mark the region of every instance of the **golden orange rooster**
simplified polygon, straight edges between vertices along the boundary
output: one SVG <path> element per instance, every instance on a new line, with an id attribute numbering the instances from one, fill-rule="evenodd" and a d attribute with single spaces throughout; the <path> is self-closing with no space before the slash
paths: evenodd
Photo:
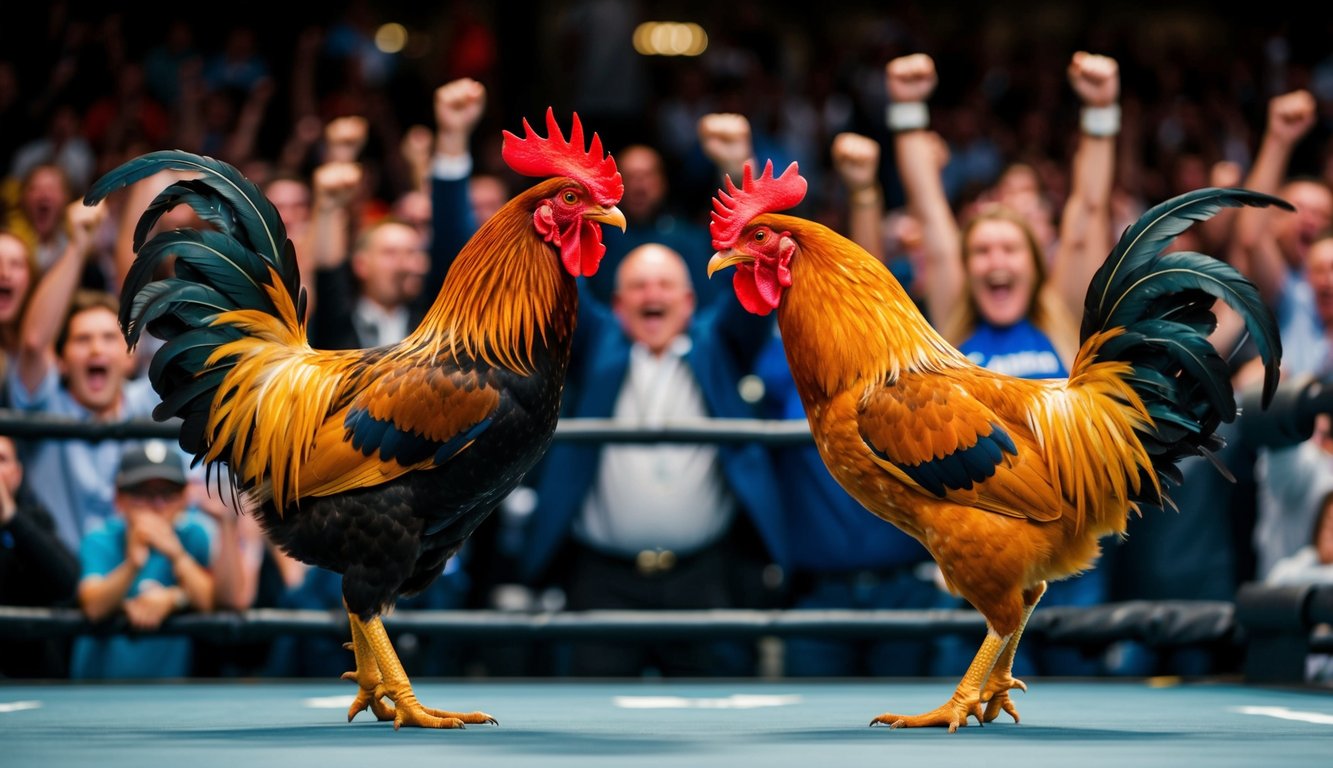
<path id="1" fill-rule="evenodd" d="M 595 133 L 588 151 L 577 114 L 567 143 L 549 109 L 545 139 L 524 122 L 525 138 L 504 132 L 503 156 L 513 170 L 531 176 L 555 176 L 516 196 L 478 230 L 455 259 L 427 317 L 399 344 L 364 350 L 312 350 L 307 341 L 296 257 L 276 211 L 251 182 L 225 163 L 180 152 L 155 152 L 129 162 L 99 180 L 86 197 L 90 205 L 117 189 L 164 169 L 194 172 L 198 177 L 171 184 L 146 211 L 135 234 L 136 259 L 123 285 L 121 322 L 131 348 L 145 329 L 166 342 L 153 358 L 148 376 L 163 400 L 154 416 L 183 418 L 179 442 L 201 462 L 226 464 L 272 540 L 302 562 L 343 573 L 343 595 L 350 622 L 356 670 L 345 674 L 360 686 L 348 720 L 366 708 L 396 725 L 449 728 L 496 721 L 484 712 L 451 712 L 422 706 L 378 617 L 401 595 L 421 591 L 440 574 L 446 561 L 549 447 L 555 429 L 577 312 L 576 277 L 595 273 L 603 253 L 600 223 L 623 226 L 621 176 Z M 169 231 L 142 242 L 157 219 L 180 202 L 191 206 L 214 229 Z M 152 280 L 167 256 L 174 256 L 174 277 Z"/>
<path id="2" fill-rule="evenodd" d="M 950 588 L 965 598 L 986 618 L 987 636 L 949 701 L 931 712 L 913 716 L 881 713 L 870 724 L 960 727 L 971 716 L 988 723 L 1004 711 L 1019 720 L 1008 691 L 1027 687 L 1011 675 L 1013 658 L 1025 624 L 1050 581 L 1089 569 L 1099 555 L 1099 537 L 1124 532 L 1128 511 L 1167 502 L 1162 480 L 1179 478 L 1174 462 L 1186 455 L 1208 454 L 1221 443 L 1214 430 L 1237 413 L 1226 365 L 1206 337 L 1214 327 L 1213 302 L 1222 298 L 1242 315 L 1266 364 L 1265 406 L 1276 385 L 1280 345 L 1274 320 L 1252 285 L 1230 266 L 1199 253 L 1160 253 L 1191 222 L 1208 218 L 1224 206 L 1289 205 L 1275 198 L 1242 190 L 1206 189 L 1181 196 L 1151 209 L 1125 233 L 1087 290 L 1079 351 L 1067 380 L 1023 380 L 975 366 L 932 328 L 888 270 L 860 247 L 819 224 L 777 213 L 801 202 L 807 186 L 794 163 L 776 179 L 770 162 L 758 179 L 747 165 L 738 191 L 729 177 L 714 202 L 710 273 L 734 265 L 733 287 L 746 309 L 763 315 L 775 309 L 787 358 L 821 457 L 840 484 L 870 511 L 918 539 L 931 552 Z"/>

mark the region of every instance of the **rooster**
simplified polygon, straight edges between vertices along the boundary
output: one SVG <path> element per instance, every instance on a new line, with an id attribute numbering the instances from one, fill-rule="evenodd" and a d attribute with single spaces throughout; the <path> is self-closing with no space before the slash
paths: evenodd
<path id="1" fill-rule="evenodd" d="M 1165 489 L 1180 476 L 1174 464 L 1185 455 L 1210 455 L 1221 445 L 1214 429 L 1238 414 L 1226 364 L 1206 337 L 1215 327 L 1212 303 L 1220 298 L 1241 314 L 1265 364 L 1264 406 L 1276 387 L 1281 347 L 1273 317 L 1249 282 L 1230 266 L 1199 253 L 1161 253 L 1174 236 L 1225 207 L 1288 205 L 1277 198 L 1238 189 L 1204 189 L 1161 203 L 1128 228 L 1088 287 L 1078 353 L 1067 380 L 1022 380 L 979 368 L 935 331 L 887 269 L 857 245 L 819 224 L 778 213 L 801 202 L 807 186 L 795 163 L 775 179 L 771 161 L 757 179 L 747 165 L 739 191 L 729 177 L 715 198 L 710 231 L 716 251 L 707 273 L 734 265 L 733 288 L 747 310 L 763 315 L 775 310 L 787 358 L 821 457 L 840 484 L 866 508 L 919 540 L 934 557 L 950 590 L 966 598 L 986 619 L 986 638 L 948 702 L 921 715 L 880 714 L 871 723 L 896 727 L 945 726 L 952 732 L 969 721 L 990 722 L 1002 711 L 1019 720 L 1008 691 L 1027 686 L 1011 674 L 1022 630 L 1049 582 L 1089 569 L 1100 554 L 1099 537 L 1124 533 L 1128 512 L 1170 503 Z"/>
<path id="2" fill-rule="evenodd" d="M 114 169 L 93 186 L 84 201 L 91 205 L 118 189 L 161 170 L 187 171 L 194 177 L 169 186 L 147 208 L 134 235 L 137 255 L 122 288 L 121 326 L 132 349 L 145 330 L 166 342 L 152 359 L 148 376 L 162 400 L 154 416 L 181 418 L 180 444 L 211 469 L 224 464 L 271 539 L 295 559 L 340 573 L 357 668 L 345 675 L 360 686 L 347 718 L 369 708 L 377 718 L 401 725 L 441 728 L 496 722 L 489 714 L 441 711 L 420 704 L 379 618 L 398 598 L 424 590 L 440 573 L 446 561 L 544 453 L 553 438 L 577 314 L 577 277 L 595 274 L 602 256 L 601 223 L 624 227 L 621 176 L 595 133 L 587 152 L 577 113 L 567 142 L 549 109 L 545 139 L 524 120 L 525 137 L 504 131 L 503 158 L 519 174 L 549 178 L 515 197 L 481 227 L 456 257 L 427 317 L 399 344 L 363 350 L 312 350 L 307 340 L 297 259 L 275 209 L 254 184 L 225 163 L 176 151 L 153 152 Z M 212 229 L 173 229 L 144 242 L 144 235 L 164 213 L 181 202 L 193 208 Z M 174 277 L 152 279 L 168 256 L 174 256 Z"/>

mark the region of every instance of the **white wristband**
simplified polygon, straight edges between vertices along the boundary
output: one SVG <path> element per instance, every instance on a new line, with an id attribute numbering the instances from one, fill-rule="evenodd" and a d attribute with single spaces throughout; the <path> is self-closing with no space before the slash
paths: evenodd
<path id="1" fill-rule="evenodd" d="M 897 132 L 926 129 L 929 125 L 929 115 L 928 108 L 925 102 L 900 102 L 890 103 L 886 110 L 886 123 L 891 131 Z"/>
<path id="2" fill-rule="evenodd" d="M 1108 137 L 1118 135 L 1121 125 L 1121 112 L 1119 104 L 1112 104 L 1101 107 L 1083 107 L 1081 111 L 1081 130 L 1086 134 L 1097 137 Z"/>
<path id="3" fill-rule="evenodd" d="M 470 154 L 458 155 L 435 154 L 432 160 L 431 175 L 436 178 L 443 180 L 457 180 L 466 178 L 471 174 L 473 162 Z"/>

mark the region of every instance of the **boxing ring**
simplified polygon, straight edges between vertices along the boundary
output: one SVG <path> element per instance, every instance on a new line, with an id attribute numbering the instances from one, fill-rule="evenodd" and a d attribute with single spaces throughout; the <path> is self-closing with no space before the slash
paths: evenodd
<path id="1" fill-rule="evenodd" d="M 871 717 L 884 711 L 915 712 L 934 708 L 952 691 L 952 680 L 823 682 L 769 681 L 650 682 L 484 681 L 417 680 L 415 690 L 428 705 L 487 711 L 501 724 L 454 731 L 395 729 L 362 713 L 350 724 L 344 722 L 353 683 L 335 681 L 195 682 L 179 684 L 0 684 L 0 761 L 9 766 L 97 766 L 101 768 L 283 766 L 288 768 L 380 765 L 519 766 L 766 766 L 940 765 L 1107 766 L 1327 766 L 1333 751 L 1333 696 L 1329 692 L 1212 682 L 1163 685 L 1140 681 L 1029 681 L 1030 692 L 1015 696 L 1023 721 L 1014 725 L 1006 716 L 981 728 L 897 730 L 866 726 Z"/>
<path id="2" fill-rule="evenodd" d="M 1244 586 L 1233 602 L 1178 601 L 1118 603 L 1085 608 L 1049 607 L 1034 612 L 1026 635 L 1092 645 L 1132 639 L 1152 647 L 1226 646 L 1242 650 L 1241 674 L 1217 679 L 1025 678 L 1031 689 L 1013 694 L 1023 722 L 1015 725 L 1006 714 L 982 728 L 973 723 L 952 735 L 943 729 L 894 730 L 866 725 L 881 712 L 915 713 L 933 709 L 950 694 L 957 679 L 872 678 L 809 681 L 776 677 L 715 680 L 412 677 L 417 694 L 429 707 L 488 711 L 500 724 L 447 732 L 393 728 L 365 713 L 345 723 L 354 685 L 337 679 L 237 679 L 96 683 L 0 679 L 0 766 L 286 766 L 401 765 L 502 766 L 798 766 L 978 764 L 1040 766 L 1333 765 L 1333 686 L 1303 682 L 1307 654 L 1333 652 L 1333 588 Z M 409 632 L 474 642 L 545 642 L 571 639 L 832 636 L 920 637 L 951 633 L 978 642 L 985 626 L 973 611 L 663 611 L 651 612 L 397 611 L 384 618 L 391 637 Z M 257 610 L 171 617 L 160 631 L 228 643 L 294 633 L 347 634 L 346 616 L 340 612 Z M 748 439 L 783 442 L 810 439 L 802 424 L 751 422 L 713 423 L 628 437 L 610 423 L 563 423 L 557 439 L 676 441 Z M 125 631 L 124 618 L 91 625 L 75 610 L 0 607 L 0 637 L 40 638 Z M 171 424 L 70 425 L 51 420 L 7 420 L 0 413 L 0 432 L 25 437 L 114 438 L 173 435 Z"/>

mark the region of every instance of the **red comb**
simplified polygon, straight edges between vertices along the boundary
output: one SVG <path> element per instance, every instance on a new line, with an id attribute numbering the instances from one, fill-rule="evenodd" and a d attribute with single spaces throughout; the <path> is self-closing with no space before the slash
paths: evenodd
<path id="1" fill-rule="evenodd" d="M 792 162 L 779 178 L 773 178 L 773 161 L 769 160 L 759 178 L 752 178 L 753 166 L 749 161 L 744 166 L 741 190 L 737 190 L 729 175 L 724 178 L 726 190 L 720 189 L 715 197 L 710 228 L 714 249 L 721 251 L 733 247 L 742 230 L 756 215 L 789 209 L 802 202 L 807 190 L 807 181 L 799 175 L 797 162 Z"/>
<path id="2" fill-rule="evenodd" d="M 584 184 L 599 205 L 613 205 L 618 203 L 623 193 L 623 184 L 614 160 L 609 153 L 604 157 L 601 141 L 597 134 L 593 134 L 590 149 L 585 153 L 583 129 L 578 114 L 574 113 L 570 140 L 566 142 L 555 119 L 552 108 L 548 107 L 546 118 L 549 138 L 537 136 L 525 117 L 523 123 L 526 136 L 521 139 L 507 130 L 503 132 L 504 139 L 502 153 L 505 162 L 517 173 L 534 177 L 564 176 Z"/>

